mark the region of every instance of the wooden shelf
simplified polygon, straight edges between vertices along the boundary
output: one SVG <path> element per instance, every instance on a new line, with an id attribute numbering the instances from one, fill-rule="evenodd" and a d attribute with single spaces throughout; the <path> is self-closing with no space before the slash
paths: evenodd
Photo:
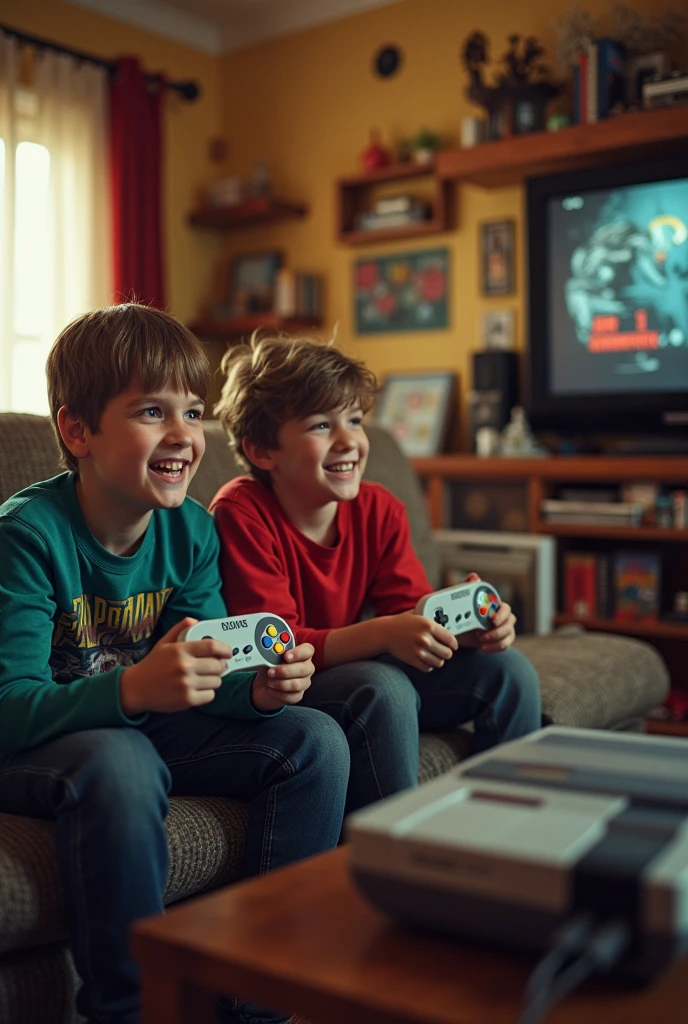
<path id="1" fill-rule="evenodd" d="M 413 460 L 414 469 L 423 477 L 436 476 L 446 479 L 514 479 L 535 478 L 543 480 L 560 480 L 601 482 L 629 480 L 663 480 L 667 482 L 686 482 L 688 478 L 688 456 L 555 456 L 540 458 L 511 458 L 495 456 L 483 458 L 468 454 L 449 454 Z"/>
<path id="2" fill-rule="evenodd" d="M 268 197 L 257 197 L 233 206 L 208 207 L 192 212 L 187 219 L 191 226 L 220 230 L 228 230 L 305 216 L 307 209 L 305 205 L 291 203 Z"/>
<path id="3" fill-rule="evenodd" d="M 437 174 L 441 179 L 470 182 L 486 187 L 498 187 L 522 182 L 526 177 L 578 169 L 587 166 L 621 162 L 685 150 L 688 145 L 688 104 L 622 114 L 588 125 L 577 125 L 554 132 L 537 132 L 481 144 L 472 148 L 443 150 L 437 154 Z"/>
<path id="4" fill-rule="evenodd" d="M 657 541 L 671 543 L 688 543 L 688 530 L 679 530 L 671 528 L 643 527 L 627 527 L 584 524 L 554 524 L 549 522 L 541 521 L 537 528 L 538 532 L 561 537 L 597 537 L 607 539 L 650 541 Z"/>
<path id="5" fill-rule="evenodd" d="M 452 223 L 452 182 L 440 180 L 436 172 L 436 161 L 426 164 L 408 163 L 388 165 L 366 174 L 343 177 L 336 182 L 337 204 L 337 241 L 351 245 L 361 245 L 420 237 L 449 230 Z M 431 218 L 399 226 L 382 229 L 360 230 L 356 225 L 360 213 L 369 208 L 371 191 L 378 185 L 396 181 L 404 181 L 415 178 L 430 178 L 434 187 Z"/>
<path id="6" fill-rule="evenodd" d="M 320 319 L 299 317 L 285 318 L 270 314 L 254 314 L 241 317 L 223 320 L 215 320 L 211 318 L 203 318 L 188 325 L 190 330 L 199 337 L 224 339 L 231 340 L 245 335 L 249 335 L 255 330 L 263 327 L 278 330 L 290 331 L 304 329 L 318 329 L 321 325 Z"/>
<path id="7" fill-rule="evenodd" d="M 645 732 L 649 734 L 678 737 L 688 737 L 688 721 L 677 721 L 646 718 L 644 722 Z"/>
<path id="8" fill-rule="evenodd" d="M 605 619 L 584 619 L 568 613 L 560 613 L 554 616 L 555 625 L 579 624 L 592 631 L 600 631 L 631 635 L 650 639 L 654 638 L 688 640 L 688 625 L 664 621 L 621 621 Z"/>

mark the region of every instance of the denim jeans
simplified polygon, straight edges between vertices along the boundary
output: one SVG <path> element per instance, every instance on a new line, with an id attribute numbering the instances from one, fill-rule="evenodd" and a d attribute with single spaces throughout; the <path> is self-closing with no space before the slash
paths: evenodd
<path id="1" fill-rule="evenodd" d="M 522 653 L 512 647 L 498 654 L 462 647 L 440 668 L 427 674 L 391 657 L 345 664 L 316 673 L 303 702 L 328 714 L 340 724 L 346 735 L 352 757 L 346 813 L 418 784 L 419 732 L 446 730 L 470 721 L 474 723 L 471 753 L 477 753 L 540 728 L 541 712 L 539 681 L 534 667 Z"/>
<path id="2" fill-rule="evenodd" d="M 65 895 L 75 963 L 82 983 L 77 999 L 77 1010 L 91 1021 L 112 1024 L 139 1024 L 138 968 L 128 953 L 129 929 L 135 920 L 161 912 L 169 859 L 164 824 L 170 794 L 228 797 L 251 802 L 242 877 L 263 873 L 334 847 L 340 837 L 349 767 L 349 755 L 344 735 L 330 717 L 297 705 L 272 718 L 247 721 L 216 719 L 194 710 L 170 715 L 152 714 L 142 726 L 88 730 L 64 735 L 20 754 L 0 755 L 0 811 L 55 820 L 56 852 Z M 220 1020 L 285 1020 L 280 1016 L 231 1002 L 231 1010 L 221 1012 Z"/>

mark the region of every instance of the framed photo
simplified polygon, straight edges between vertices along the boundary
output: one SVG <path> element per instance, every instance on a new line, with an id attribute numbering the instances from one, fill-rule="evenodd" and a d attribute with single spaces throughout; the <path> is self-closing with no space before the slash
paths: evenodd
<path id="1" fill-rule="evenodd" d="M 617 551 L 614 558 L 614 618 L 619 621 L 657 621 L 660 611 L 661 556 L 657 551 Z"/>
<path id="2" fill-rule="evenodd" d="M 481 225 L 480 246 L 481 286 L 484 296 L 499 296 L 512 294 L 515 286 L 514 257 L 515 226 L 513 220 L 485 222 Z"/>
<path id="3" fill-rule="evenodd" d="M 356 331 L 360 334 L 441 329 L 448 328 L 449 249 L 439 248 L 390 256 L 359 259 L 354 263 L 354 295 Z"/>
<path id="4" fill-rule="evenodd" d="M 425 457 L 439 454 L 444 446 L 453 409 L 456 379 L 454 372 L 416 372 L 391 374 L 383 381 L 383 389 L 375 408 L 374 422 L 388 430 L 395 438 L 405 455 L 409 457 Z"/>
<path id="5" fill-rule="evenodd" d="M 482 335 L 481 339 L 482 347 L 487 350 L 511 350 L 514 346 L 514 314 L 512 310 L 504 309 L 500 310 L 490 310 L 483 313 L 482 318 Z"/>
<path id="6" fill-rule="evenodd" d="M 230 264 L 229 299 L 230 315 L 236 316 L 273 311 L 277 273 L 283 263 L 283 254 L 280 250 L 241 254 L 233 258 Z"/>
<path id="7" fill-rule="evenodd" d="M 631 106 L 642 106 L 643 96 L 643 86 L 646 82 L 669 75 L 670 63 L 667 55 L 661 52 L 652 53 L 636 56 L 629 61 L 626 74 L 627 104 Z"/>

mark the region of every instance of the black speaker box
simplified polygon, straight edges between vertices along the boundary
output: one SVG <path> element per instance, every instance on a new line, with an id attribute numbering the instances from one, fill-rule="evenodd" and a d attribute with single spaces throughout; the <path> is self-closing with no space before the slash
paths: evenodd
<path id="1" fill-rule="evenodd" d="M 500 432 L 509 421 L 511 410 L 518 402 L 518 353 L 488 350 L 473 353 L 473 389 L 470 395 L 470 423 L 471 439 L 474 451 L 476 431 L 482 427 L 491 427 Z"/>

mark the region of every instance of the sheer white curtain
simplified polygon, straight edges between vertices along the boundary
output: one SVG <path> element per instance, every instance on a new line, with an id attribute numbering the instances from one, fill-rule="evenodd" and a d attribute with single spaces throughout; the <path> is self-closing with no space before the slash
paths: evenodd
<path id="1" fill-rule="evenodd" d="M 0 32 L 0 263 L 0 409 L 39 413 L 47 412 L 44 365 L 51 342 L 71 318 L 111 301 L 112 284 L 108 148 L 107 71 L 88 63 L 79 64 L 67 56 L 47 51 L 36 57 L 35 86 L 28 90 L 17 84 L 17 47 L 13 38 Z"/>

